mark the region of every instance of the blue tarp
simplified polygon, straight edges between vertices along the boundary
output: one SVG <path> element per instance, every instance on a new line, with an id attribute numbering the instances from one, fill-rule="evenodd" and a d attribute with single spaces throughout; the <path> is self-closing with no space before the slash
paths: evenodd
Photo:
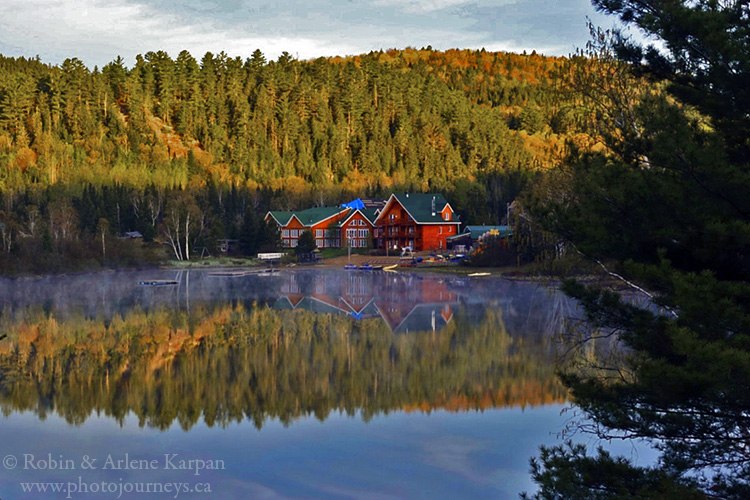
<path id="1" fill-rule="evenodd" d="M 361 199 L 358 198 L 348 203 L 345 203 L 341 205 L 342 208 L 361 209 L 363 209 L 365 206 Z"/>

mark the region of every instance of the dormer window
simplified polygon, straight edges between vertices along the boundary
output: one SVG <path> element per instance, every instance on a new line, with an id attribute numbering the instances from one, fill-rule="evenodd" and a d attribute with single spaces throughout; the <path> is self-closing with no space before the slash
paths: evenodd
<path id="1" fill-rule="evenodd" d="M 444 213 L 444 220 L 449 221 L 451 220 L 451 213 L 448 211 Z"/>

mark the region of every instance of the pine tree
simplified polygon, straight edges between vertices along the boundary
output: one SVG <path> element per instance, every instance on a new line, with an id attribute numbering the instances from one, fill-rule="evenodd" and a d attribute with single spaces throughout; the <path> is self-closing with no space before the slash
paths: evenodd
<path id="1" fill-rule="evenodd" d="M 590 327 L 580 340 L 616 336 L 625 349 L 618 363 L 572 368 L 562 375 L 577 403 L 593 421 L 592 429 L 602 438 L 623 436 L 646 439 L 661 451 L 660 463 L 643 469 L 601 453 L 596 458 L 585 455 L 579 448 L 561 447 L 545 449 L 533 472 L 542 489 L 535 498 L 750 498 L 750 200 L 746 194 L 750 189 L 750 104 L 747 84 L 750 68 L 747 2 L 632 0 L 593 0 L 599 8 L 664 39 L 667 50 L 643 49 L 617 36 L 611 44 L 602 36 L 596 40 L 598 55 L 615 74 L 626 75 L 624 63 L 608 57 L 607 45 L 636 68 L 636 75 L 668 80 L 668 94 L 654 87 L 648 92 L 616 93 L 617 85 L 604 86 L 597 98 L 606 103 L 614 129 L 601 131 L 609 149 L 599 153 L 574 148 L 560 171 L 560 189 L 529 200 L 534 215 L 581 252 L 612 271 L 610 275 L 649 295 L 645 304 L 626 299 L 618 293 L 568 280 L 563 289 L 581 302 Z"/>

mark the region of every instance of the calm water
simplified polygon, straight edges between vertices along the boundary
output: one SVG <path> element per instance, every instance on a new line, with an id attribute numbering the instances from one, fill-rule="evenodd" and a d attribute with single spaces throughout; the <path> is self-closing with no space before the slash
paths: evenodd
<path id="1" fill-rule="evenodd" d="M 555 444 L 571 416 L 563 412 L 566 394 L 554 377 L 555 335 L 574 307 L 565 297 L 533 284 L 429 275 L 305 270 L 269 276 L 217 276 L 211 271 L 127 272 L 0 282 L 0 330 L 8 336 L 0 342 L 0 405 L 4 415 L 1 428 L 0 499 L 74 498 L 315 499 L 512 498 L 533 487 L 528 476 L 528 461 L 542 444 Z M 177 285 L 143 286 L 139 280 L 175 280 Z"/>

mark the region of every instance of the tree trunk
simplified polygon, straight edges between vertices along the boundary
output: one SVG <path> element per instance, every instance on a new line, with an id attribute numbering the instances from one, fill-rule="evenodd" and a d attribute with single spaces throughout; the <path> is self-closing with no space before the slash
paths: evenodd
<path id="1" fill-rule="evenodd" d="M 190 217 L 190 213 L 188 212 L 186 216 L 185 229 L 185 260 L 189 260 L 189 231 Z"/>

